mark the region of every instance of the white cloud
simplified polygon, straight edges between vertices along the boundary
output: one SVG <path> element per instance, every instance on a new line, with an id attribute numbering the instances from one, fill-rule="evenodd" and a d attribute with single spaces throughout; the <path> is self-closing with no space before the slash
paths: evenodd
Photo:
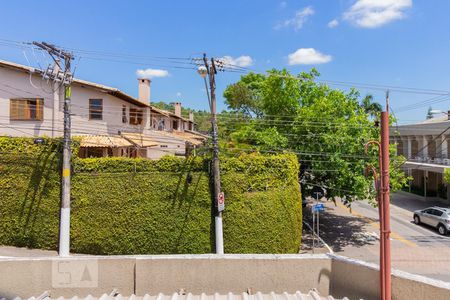
<path id="1" fill-rule="evenodd" d="M 403 19 L 405 16 L 405 11 L 412 7 L 412 0 L 358 0 L 344 13 L 343 18 L 349 21 L 358 27 L 371 28 L 379 27 L 396 20 Z"/>
<path id="2" fill-rule="evenodd" d="M 314 15 L 315 11 L 314 10 L 311 6 L 307 6 L 309 7 L 306 7 L 301 10 L 297 11 L 294 17 L 290 19 L 288 19 L 280 23 L 275 26 L 275 29 L 279 29 L 287 27 L 293 27 L 295 31 L 297 31 L 301 29 L 310 16 Z"/>
<path id="3" fill-rule="evenodd" d="M 339 25 L 339 21 L 337 19 L 333 19 L 333 20 L 329 22 L 327 26 L 330 28 L 334 28 L 338 26 Z"/>
<path id="4" fill-rule="evenodd" d="M 176 95 L 178 98 L 181 97 L 182 93 L 181 92 L 177 92 Z"/>
<path id="5" fill-rule="evenodd" d="M 330 62 L 332 60 L 332 56 L 330 55 L 323 54 L 313 48 L 301 48 L 295 51 L 295 52 L 288 55 L 288 64 L 291 65 L 309 65 L 322 64 Z"/>
<path id="6" fill-rule="evenodd" d="M 150 79 L 158 77 L 166 77 L 170 75 L 168 71 L 167 70 L 155 69 L 149 69 L 151 68 L 143 70 L 144 69 L 140 69 L 136 71 L 136 76 L 137 74 L 138 78 L 146 78 Z"/>
<path id="7" fill-rule="evenodd" d="M 253 65 L 253 60 L 250 56 L 246 55 L 242 55 L 244 56 L 241 56 L 234 58 L 230 56 L 225 56 L 221 58 L 222 61 L 230 65 L 241 67 L 247 67 Z"/>

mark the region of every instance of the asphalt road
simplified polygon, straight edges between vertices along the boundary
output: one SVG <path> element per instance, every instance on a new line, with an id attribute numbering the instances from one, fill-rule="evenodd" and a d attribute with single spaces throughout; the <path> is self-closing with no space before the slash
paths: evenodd
<path id="1" fill-rule="evenodd" d="M 415 225 L 412 221 L 412 211 L 434 205 L 435 203 L 425 202 L 417 197 L 406 193 L 400 193 L 392 195 L 391 208 L 391 237 L 392 267 L 404 271 L 450 282 L 450 235 L 440 236 L 435 229 L 420 225 Z M 367 201 L 359 201 L 352 203 L 351 211 L 341 203 L 325 202 L 326 210 L 320 216 L 320 226 L 321 236 L 336 253 L 353 258 L 375 263 L 379 263 L 379 234 L 378 209 L 373 207 Z M 311 224 L 311 215 L 308 208 L 304 215 Z"/>

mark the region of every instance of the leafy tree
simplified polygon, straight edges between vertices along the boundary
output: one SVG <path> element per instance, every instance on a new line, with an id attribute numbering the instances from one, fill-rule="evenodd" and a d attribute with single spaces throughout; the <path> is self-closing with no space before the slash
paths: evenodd
<path id="1" fill-rule="evenodd" d="M 316 82 L 315 78 L 320 74 L 314 69 L 310 72 L 293 76 L 286 70 L 270 70 L 267 75 L 250 74 L 242 76 L 239 82 L 229 86 L 224 93 L 229 108 L 238 110 L 245 115 L 245 121 L 233 122 L 235 132 L 223 138 L 230 143 L 237 141 L 240 145 L 247 144 L 248 148 L 274 152 L 291 151 L 297 153 L 302 169 L 300 176 L 304 186 L 321 186 L 326 188 L 329 196 L 347 197 L 348 200 L 374 198 L 375 193 L 371 179 L 365 177 L 364 172 L 368 164 L 377 165 L 378 155 L 373 148 L 367 156 L 364 152 L 364 144 L 370 140 L 378 140 L 380 136 L 379 128 L 374 125 L 373 118 L 377 119 L 381 108 L 379 104 L 373 102 L 373 98 L 367 95 L 362 101 L 359 92 L 355 89 L 345 92 Z M 407 184 L 407 177 L 398 169 L 403 159 L 394 156 L 394 146 L 391 150 L 392 156 L 392 166 L 397 166 L 391 170 L 391 189 L 396 190 Z M 253 101 L 235 96 L 234 87 L 240 85 L 252 87 Z"/>
<path id="2" fill-rule="evenodd" d="M 361 102 L 361 106 L 367 114 L 371 115 L 369 116 L 375 117 L 379 115 L 381 113 L 382 109 L 382 105 L 376 102 L 373 102 L 373 96 L 371 95 L 365 95 L 367 96 L 363 98 Z"/>
<path id="3" fill-rule="evenodd" d="M 263 75 L 251 73 L 247 75 L 242 77 L 240 81 L 227 87 L 224 93 L 225 103 L 232 112 L 240 113 L 249 116 L 253 115 L 258 116 L 262 113 L 260 105 L 261 89 L 261 85 L 265 79 Z"/>
<path id="4" fill-rule="evenodd" d="M 432 107 L 430 106 L 428 109 L 426 119 L 432 119 L 433 117 L 432 111 Z"/>

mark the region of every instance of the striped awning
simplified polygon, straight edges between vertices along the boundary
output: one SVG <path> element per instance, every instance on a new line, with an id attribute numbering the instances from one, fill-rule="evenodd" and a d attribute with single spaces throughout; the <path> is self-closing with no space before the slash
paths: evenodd
<path id="1" fill-rule="evenodd" d="M 128 147 L 133 146 L 133 144 L 127 140 L 121 137 L 117 136 L 105 136 L 95 135 L 92 135 L 88 136 L 82 136 L 81 138 L 81 142 L 80 146 L 83 147 L 109 148 L 122 147 Z"/>
<path id="2" fill-rule="evenodd" d="M 123 138 L 137 146 L 142 147 L 153 147 L 158 146 L 160 145 L 151 138 L 151 137 L 138 133 L 126 133 L 122 132 L 121 135 Z"/>

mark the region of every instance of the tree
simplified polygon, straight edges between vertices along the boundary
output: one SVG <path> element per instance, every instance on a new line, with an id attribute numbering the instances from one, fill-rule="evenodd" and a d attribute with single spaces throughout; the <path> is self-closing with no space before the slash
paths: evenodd
<path id="1" fill-rule="evenodd" d="M 432 107 L 430 106 L 428 109 L 426 119 L 432 119 L 433 117 L 432 111 Z"/>
<path id="2" fill-rule="evenodd" d="M 286 70 L 270 70 L 267 75 L 254 76 L 254 74 L 244 75 L 239 82 L 227 88 L 224 95 L 229 103 L 240 103 L 240 111 L 252 111 L 255 107 L 259 109 L 257 117 L 247 115 L 244 123 L 235 122 L 234 127 L 236 131 L 225 138 L 229 141 L 238 140 L 240 144 L 246 144 L 256 149 L 272 152 L 291 151 L 297 154 L 302 170 L 300 176 L 304 186 L 320 186 L 326 188 L 329 196 L 347 197 L 348 200 L 374 198 L 375 194 L 371 178 L 364 177 L 364 172 L 368 164 L 377 165 L 378 155 L 373 148 L 367 156 L 364 152 L 364 144 L 370 140 L 378 140 L 380 136 L 379 128 L 374 125 L 374 119 L 378 119 L 381 106 L 369 95 L 362 99 L 358 91 L 353 89 L 348 92 L 330 88 L 325 84 L 316 83 L 315 78 L 320 74 L 314 69 L 310 72 L 293 76 Z M 396 190 L 407 184 L 407 177 L 398 169 L 403 160 L 392 154 L 391 189 Z M 230 91 L 242 82 L 247 86 L 253 86 L 254 102 L 242 101 Z M 270 131 L 272 136 L 282 136 L 286 139 L 270 138 L 268 142 L 261 142 L 262 137 Z M 394 147 L 390 152 L 394 154 Z"/>
<path id="3" fill-rule="evenodd" d="M 361 106 L 366 113 L 373 117 L 379 116 L 378 115 L 381 113 L 382 109 L 382 105 L 376 102 L 373 102 L 373 96 L 371 95 L 367 95 L 362 99 L 361 104 Z"/>

